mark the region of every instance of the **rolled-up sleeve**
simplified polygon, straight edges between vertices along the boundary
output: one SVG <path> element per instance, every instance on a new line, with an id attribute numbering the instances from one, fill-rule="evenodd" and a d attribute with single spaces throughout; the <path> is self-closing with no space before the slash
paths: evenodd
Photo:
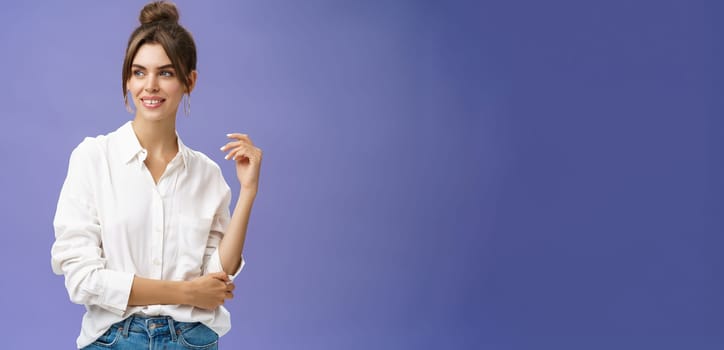
<path id="1" fill-rule="evenodd" d="M 224 271 L 221 262 L 220 256 L 217 248 L 214 248 L 211 254 L 206 258 L 206 262 L 204 270 L 204 274 L 206 274 Z M 238 269 L 232 275 L 228 275 L 232 282 L 236 278 L 243 268 L 245 264 L 244 258 L 242 254 L 241 258 L 241 262 Z"/>
<path id="2" fill-rule="evenodd" d="M 93 161 L 91 154 L 93 147 L 86 138 L 71 154 L 67 176 L 62 187 L 54 219 L 55 241 L 51 249 L 51 263 L 54 273 L 65 276 L 65 285 L 71 301 L 78 304 L 95 305 L 119 315 L 123 314 L 127 307 L 134 276 L 134 274 L 106 269 L 106 263 L 102 249 L 101 228 L 94 200 L 91 168 Z"/>

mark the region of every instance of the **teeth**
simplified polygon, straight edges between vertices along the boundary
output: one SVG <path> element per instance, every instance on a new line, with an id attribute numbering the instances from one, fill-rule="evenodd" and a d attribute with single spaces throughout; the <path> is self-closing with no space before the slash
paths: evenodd
<path id="1" fill-rule="evenodd" d="M 151 104 L 151 105 L 160 103 L 160 100 L 145 100 L 143 101 L 147 104 Z"/>

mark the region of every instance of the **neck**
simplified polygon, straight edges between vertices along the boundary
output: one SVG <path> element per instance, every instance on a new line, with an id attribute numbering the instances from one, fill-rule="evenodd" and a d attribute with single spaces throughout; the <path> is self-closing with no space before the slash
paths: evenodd
<path id="1" fill-rule="evenodd" d="M 175 119 L 173 118 L 157 121 L 149 121 L 143 118 L 137 116 L 133 121 L 132 126 L 141 146 L 148 151 L 149 156 L 165 158 L 172 157 L 178 152 L 178 146 L 175 128 Z"/>

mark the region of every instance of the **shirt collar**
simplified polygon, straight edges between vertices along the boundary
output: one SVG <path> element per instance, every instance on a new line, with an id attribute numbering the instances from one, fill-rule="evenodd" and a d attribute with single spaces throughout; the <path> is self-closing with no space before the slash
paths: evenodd
<path id="1" fill-rule="evenodd" d="M 178 151 L 180 155 L 182 160 L 182 164 L 183 168 L 187 168 L 187 159 L 189 150 L 188 149 L 182 141 L 177 131 L 176 133 L 178 146 Z"/>
<path id="2" fill-rule="evenodd" d="M 144 161 L 146 156 L 146 150 L 141 145 L 132 127 L 132 121 L 129 121 L 118 129 L 118 133 L 120 138 L 120 150 L 123 161 L 127 164 L 138 157 L 141 163 Z M 179 153 L 181 158 L 183 167 L 187 167 L 188 149 L 182 141 L 177 132 L 176 133 L 179 150 Z"/>
<path id="3" fill-rule="evenodd" d="M 122 158 L 121 159 L 127 164 L 130 162 L 140 154 L 144 152 L 144 150 L 140 144 L 133 130 L 132 125 L 132 121 L 128 121 L 128 122 L 118 129 L 118 133 L 120 141 L 119 143 L 119 147 Z"/>

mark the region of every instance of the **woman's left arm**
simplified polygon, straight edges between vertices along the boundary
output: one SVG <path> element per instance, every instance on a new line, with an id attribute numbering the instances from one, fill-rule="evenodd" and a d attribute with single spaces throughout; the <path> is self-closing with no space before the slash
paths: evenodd
<path id="1" fill-rule="evenodd" d="M 220 149 L 227 153 L 225 159 L 235 161 L 237 177 L 241 185 L 240 193 L 229 224 L 219 245 L 218 251 L 223 270 L 228 274 L 234 274 L 238 269 L 240 265 L 247 229 L 252 208 L 258 189 L 259 176 L 262 158 L 262 151 L 254 145 L 251 139 L 245 134 L 234 133 L 226 135 L 232 140 Z"/>

